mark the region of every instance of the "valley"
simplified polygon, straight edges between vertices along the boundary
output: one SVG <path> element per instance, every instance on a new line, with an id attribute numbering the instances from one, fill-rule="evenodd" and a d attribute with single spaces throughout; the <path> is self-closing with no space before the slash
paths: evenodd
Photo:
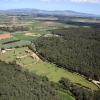
<path id="1" fill-rule="evenodd" d="M 27 87 L 27 82 L 25 77 L 27 76 L 31 78 L 30 74 L 31 74 L 33 78 L 35 76 L 37 80 L 34 82 L 37 82 L 36 88 L 30 83 L 30 88 L 27 88 L 28 92 L 29 90 L 30 97 L 34 98 L 38 98 L 34 95 L 39 95 L 38 99 L 36 100 L 40 100 L 41 96 L 43 95 L 43 99 L 43 100 L 47 100 L 46 96 L 44 96 L 45 95 L 47 95 L 47 97 L 51 96 L 50 100 L 83 100 L 85 97 L 85 100 L 100 100 L 95 98 L 99 98 L 99 90 L 100 92 L 99 83 L 95 84 L 95 82 L 100 81 L 100 57 L 99 53 L 100 35 L 100 29 L 98 28 L 100 24 L 100 20 L 94 18 L 72 17 L 67 16 L 53 15 L 42 14 L 38 15 L 14 15 L 9 14 L 7 15 L 0 15 L 0 61 L 1 65 L 0 66 L 1 70 L 0 71 L 6 71 L 7 74 L 0 74 L 2 75 L 0 76 L 5 75 L 5 80 L 3 81 L 7 81 L 9 86 L 13 87 L 14 82 L 10 84 L 8 80 L 12 81 L 9 79 L 7 71 L 7 66 L 9 70 L 9 71 L 8 71 L 13 78 L 12 79 L 16 80 L 17 77 L 16 77 L 9 72 L 11 67 L 12 72 L 13 70 L 15 74 L 18 66 L 19 70 L 17 75 L 21 78 L 23 77 L 22 82 L 23 83 L 16 83 L 20 85 L 18 86 L 14 86 L 20 91 L 19 87 L 23 90 L 25 87 L 22 88 L 23 84 Z M 31 87 L 34 87 L 33 91 L 34 90 L 38 89 L 40 92 L 40 96 L 37 92 L 33 94 L 31 94 Z M 43 92 L 44 94 L 42 94 L 43 89 L 48 92 L 47 93 Z M 3 99 L 3 93 L 1 90 L 1 96 Z M 15 94 L 12 90 L 12 94 L 13 94 L 17 95 L 17 91 Z M 3 70 L 2 69 L 2 65 L 3 65 L 5 69 Z M 49 91 L 49 87 L 51 91 L 54 88 L 53 92 Z M 33 81 L 33 79 L 30 79 L 29 82 Z M 11 96 L 11 94 L 7 95 L 7 97 Z M 23 74 L 27 73 L 27 75 L 26 76 Z M 41 84 L 45 84 L 42 87 Z M 28 98 L 27 94 L 25 97 L 27 98 Z M 22 94 L 21 94 L 23 98 L 21 100 L 24 98 Z M 36 83 L 33 82 L 34 85 Z M 34 99 L 30 99 L 28 100 L 32 100 Z M 1 77 L 0 82 L 1 82 L 1 78 L 3 80 Z M 22 76 L 19 76 L 21 74 Z M 9 80 L 6 79 L 8 78 Z"/>

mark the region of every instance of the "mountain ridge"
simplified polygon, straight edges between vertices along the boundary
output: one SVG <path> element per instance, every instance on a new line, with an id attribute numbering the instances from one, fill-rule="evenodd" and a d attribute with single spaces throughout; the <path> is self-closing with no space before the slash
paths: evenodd
<path id="1" fill-rule="evenodd" d="M 78 12 L 77 11 L 67 10 L 43 10 L 32 8 L 23 8 L 21 9 L 14 9 L 0 10 L 1 15 L 2 14 L 15 14 L 13 15 L 20 14 L 24 14 L 22 15 L 27 14 L 25 15 L 30 14 L 42 14 L 55 15 L 69 16 L 82 17 L 100 17 L 100 15 L 91 14 Z"/>

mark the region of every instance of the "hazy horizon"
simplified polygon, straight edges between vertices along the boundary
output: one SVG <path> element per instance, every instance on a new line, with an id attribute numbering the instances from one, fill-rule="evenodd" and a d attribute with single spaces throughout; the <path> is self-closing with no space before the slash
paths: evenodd
<path id="1" fill-rule="evenodd" d="M 0 10 L 15 9 L 20 9 L 27 8 L 31 9 L 29 8 L 34 9 L 49 10 L 51 11 L 52 9 L 52 11 L 57 10 L 70 10 L 83 13 L 93 14 L 100 15 L 100 0 L 20 0 L 22 1 L 18 0 L 0 0 L 0 5 L 1 3 Z"/>

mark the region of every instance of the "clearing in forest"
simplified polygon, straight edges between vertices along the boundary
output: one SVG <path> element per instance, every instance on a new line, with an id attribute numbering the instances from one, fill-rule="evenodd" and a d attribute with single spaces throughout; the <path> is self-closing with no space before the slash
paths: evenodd
<path id="1" fill-rule="evenodd" d="M 38 75 L 44 76 L 48 77 L 49 80 L 55 82 L 59 82 L 59 80 L 63 77 L 67 78 L 68 79 L 75 84 L 82 86 L 86 88 L 90 88 L 92 90 L 96 90 L 99 88 L 91 82 L 90 82 L 80 75 L 79 75 L 76 73 L 69 72 L 68 70 L 65 70 L 61 68 L 59 68 L 55 65 L 47 62 L 43 62 L 38 56 L 27 47 L 23 47 L 21 48 L 16 48 L 12 50 L 10 50 L 4 53 L 5 54 L 0 54 L 0 60 L 5 61 L 8 63 L 11 62 L 15 61 L 16 63 L 20 65 L 24 68 L 29 70 L 30 72 L 35 73 Z M 26 57 L 21 58 L 17 58 L 19 55 L 19 57 L 24 56 L 27 55 Z"/>

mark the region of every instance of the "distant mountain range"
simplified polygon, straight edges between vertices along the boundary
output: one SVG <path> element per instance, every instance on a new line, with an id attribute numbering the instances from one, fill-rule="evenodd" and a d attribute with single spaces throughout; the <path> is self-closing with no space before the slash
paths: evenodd
<path id="1" fill-rule="evenodd" d="M 27 15 L 38 14 L 42 14 L 55 15 L 69 16 L 82 17 L 100 17 L 100 15 L 96 15 L 92 14 L 82 13 L 69 10 L 65 10 L 61 11 L 61 10 L 50 11 L 37 9 L 31 9 L 27 8 L 25 9 L 14 9 L 4 10 L 0 10 L 0 14 L 4 14 L 15 15 Z"/>

